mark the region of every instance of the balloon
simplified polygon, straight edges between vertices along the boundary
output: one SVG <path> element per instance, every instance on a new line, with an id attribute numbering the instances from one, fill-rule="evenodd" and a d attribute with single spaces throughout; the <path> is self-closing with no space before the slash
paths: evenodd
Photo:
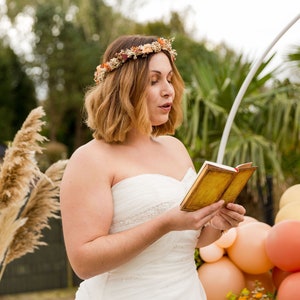
<path id="1" fill-rule="evenodd" d="M 281 283 L 288 275 L 292 274 L 292 272 L 284 271 L 279 268 L 275 266 L 272 271 L 272 280 L 276 288 L 278 289 Z"/>
<path id="2" fill-rule="evenodd" d="M 207 300 L 225 300 L 227 295 L 230 291 L 238 295 L 245 286 L 245 280 L 242 271 L 238 269 L 232 261 L 228 257 L 224 256 L 219 260 L 212 263 L 204 263 L 198 270 L 198 275 L 207 295 Z"/>
<path id="3" fill-rule="evenodd" d="M 282 270 L 291 272 L 300 271 L 300 221 L 292 220 L 287 220 L 276 224 L 272 227 L 265 241 L 265 247 L 267 254 L 269 258 L 273 263 L 276 266 Z"/>
<path id="4" fill-rule="evenodd" d="M 285 205 L 294 201 L 296 201 L 300 202 L 300 184 L 296 184 L 288 188 L 282 195 L 279 202 L 279 209 L 280 209 L 285 206 Z"/>
<path id="5" fill-rule="evenodd" d="M 299 272 L 288 275 L 283 281 L 282 281 L 278 290 L 277 297 L 276 299 L 281 300 L 287 300 L 298 299 L 299 297 L 300 276 L 300 272 Z"/>
<path id="6" fill-rule="evenodd" d="M 247 288 L 251 291 L 254 290 L 257 285 L 256 281 L 258 281 L 264 289 L 264 293 L 271 292 L 269 293 L 274 293 L 275 291 L 275 287 L 272 278 L 272 273 L 270 272 L 271 271 L 260 274 L 252 274 L 244 273 L 246 288 Z"/>
<path id="7" fill-rule="evenodd" d="M 265 240 L 271 228 L 268 224 L 261 222 L 251 222 L 237 228 L 237 236 L 235 241 L 227 250 L 228 256 L 243 272 L 251 274 L 259 274 L 264 273 L 270 270 L 274 266 L 268 257 L 265 248 Z"/>
<path id="8" fill-rule="evenodd" d="M 239 227 L 240 226 L 253 222 L 258 222 L 258 220 L 252 217 L 248 216 L 244 216 L 244 220 L 243 221 L 239 223 Z"/>
<path id="9" fill-rule="evenodd" d="M 300 202 L 294 201 L 287 204 L 280 209 L 276 215 L 275 220 L 275 224 L 280 222 L 284 220 L 296 220 L 300 221 Z"/>
<path id="10" fill-rule="evenodd" d="M 237 230 L 236 228 L 232 228 L 227 231 L 228 232 L 223 233 L 223 235 L 216 241 L 215 242 L 216 245 L 223 248 L 227 248 L 232 245 L 236 238 L 237 234 Z"/>
<path id="11" fill-rule="evenodd" d="M 214 243 L 204 247 L 199 248 L 199 252 L 202 259 L 206 262 L 214 262 L 218 260 L 223 256 L 225 252 L 223 248 L 220 247 Z"/>

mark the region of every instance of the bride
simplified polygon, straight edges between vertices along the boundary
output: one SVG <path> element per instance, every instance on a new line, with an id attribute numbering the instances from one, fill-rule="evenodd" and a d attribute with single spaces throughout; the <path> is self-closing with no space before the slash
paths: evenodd
<path id="1" fill-rule="evenodd" d="M 85 97 L 85 108 L 87 112 L 87 124 L 93 132 L 94 139 L 77 149 L 70 159 L 61 184 L 61 209 L 65 244 L 69 260 L 76 274 L 83 280 L 76 294 L 76 300 L 113 300 L 122 299 L 131 300 L 206 299 L 205 292 L 198 277 L 194 261 L 194 248 L 210 244 L 221 236 L 222 231 L 238 225 L 242 221 L 245 210 L 242 206 L 232 203 L 225 206 L 223 200 L 194 212 L 185 212 L 180 210 L 179 205 L 197 175 L 191 159 L 182 143 L 172 135 L 182 120 L 181 100 L 184 88 L 182 79 L 174 63 L 177 53 L 172 47 L 172 40 L 150 36 L 137 36 L 122 36 L 113 42 L 105 52 L 102 63 L 95 69 L 95 85 L 88 90 Z"/>

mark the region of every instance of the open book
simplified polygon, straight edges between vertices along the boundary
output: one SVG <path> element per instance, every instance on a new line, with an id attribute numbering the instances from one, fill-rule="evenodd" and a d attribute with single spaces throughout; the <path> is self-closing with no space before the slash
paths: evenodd
<path id="1" fill-rule="evenodd" d="M 200 170 L 195 181 L 188 192 L 180 205 L 181 209 L 187 211 L 193 211 L 211 204 L 222 199 L 226 202 L 234 202 L 245 186 L 257 167 L 252 165 L 252 162 L 245 163 L 237 166 L 236 168 L 217 163 L 208 161 L 205 161 Z"/>

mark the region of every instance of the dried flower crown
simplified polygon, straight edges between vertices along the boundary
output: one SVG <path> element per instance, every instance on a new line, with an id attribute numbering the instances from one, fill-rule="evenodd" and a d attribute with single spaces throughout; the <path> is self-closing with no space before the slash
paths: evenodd
<path id="1" fill-rule="evenodd" d="M 145 45 L 134 46 L 128 49 L 122 50 L 118 53 L 116 53 L 114 57 L 108 61 L 101 64 L 97 66 L 94 75 L 94 81 L 98 84 L 105 79 L 106 74 L 122 66 L 126 62 L 130 59 L 136 59 L 140 56 L 141 57 L 145 57 L 149 54 L 153 53 L 157 53 L 164 50 L 169 52 L 173 60 L 175 60 L 177 53 L 175 49 L 172 49 L 172 45 L 173 39 L 158 38 L 157 40 L 151 43 L 143 44 Z"/>

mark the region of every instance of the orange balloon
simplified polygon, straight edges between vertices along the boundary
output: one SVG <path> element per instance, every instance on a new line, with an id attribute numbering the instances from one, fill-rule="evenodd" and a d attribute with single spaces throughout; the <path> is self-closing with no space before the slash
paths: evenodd
<path id="1" fill-rule="evenodd" d="M 278 289 L 281 283 L 288 275 L 292 274 L 292 272 L 284 271 L 279 268 L 275 266 L 272 271 L 272 280 L 276 288 Z"/>
<path id="2" fill-rule="evenodd" d="M 235 241 L 232 246 L 227 249 L 228 256 L 243 272 L 251 274 L 259 274 L 264 273 L 270 270 L 274 266 L 268 257 L 265 248 L 265 241 L 272 226 L 262 222 L 251 222 L 237 228 L 237 236 Z"/>
<path id="3" fill-rule="evenodd" d="M 291 272 L 300 271 L 300 221 L 292 220 L 286 220 L 274 225 L 269 232 L 265 242 L 265 246 L 267 254 L 269 258 L 273 263 L 276 266 L 282 270 Z"/>
<path id="4" fill-rule="evenodd" d="M 225 250 L 214 243 L 204 247 L 199 248 L 199 252 L 202 259 L 206 262 L 214 262 L 218 260 L 224 255 L 225 251 Z"/>
<path id="5" fill-rule="evenodd" d="M 281 208 L 277 213 L 275 219 L 275 224 L 285 220 L 296 220 L 300 221 L 300 202 L 296 201 L 294 201 L 289 203 L 288 203 Z"/>
<path id="6" fill-rule="evenodd" d="M 281 300 L 287 300 L 298 299 L 299 297 L 300 276 L 300 272 L 295 273 L 291 274 L 284 279 L 281 283 L 278 290 L 277 297 L 276 299 Z"/>
<path id="7" fill-rule="evenodd" d="M 230 291 L 238 295 L 245 286 L 245 280 L 243 274 L 228 257 L 224 256 L 219 260 L 212 263 L 204 263 L 198 270 L 199 278 L 205 290 L 208 300 L 226 300 L 226 296 Z"/>
<path id="8" fill-rule="evenodd" d="M 215 242 L 216 245 L 223 248 L 227 248 L 231 246 L 235 240 L 237 235 L 237 229 L 235 228 L 231 228 L 226 232 L 216 241 Z"/>
<path id="9" fill-rule="evenodd" d="M 285 205 L 294 201 L 300 202 L 300 184 L 295 184 L 297 185 L 294 185 L 285 190 L 285 191 L 282 195 L 279 202 L 279 209 L 280 209 L 285 206 Z"/>
<path id="10" fill-rule="evenodd" d="M 257 285 L 256 281 L 258 281 L 264 289 L 264 293 L 271 292 L 269 293 L 274 293 L 275 291 L 275 286 L 272 279 L 272 273 L 270 272 L 271 271 L 260 274 L 252 274 L 244 273 L 245 280 L 246 284 L 246 289 L 247 287 L 250 291 L 254 290 Z"/>

